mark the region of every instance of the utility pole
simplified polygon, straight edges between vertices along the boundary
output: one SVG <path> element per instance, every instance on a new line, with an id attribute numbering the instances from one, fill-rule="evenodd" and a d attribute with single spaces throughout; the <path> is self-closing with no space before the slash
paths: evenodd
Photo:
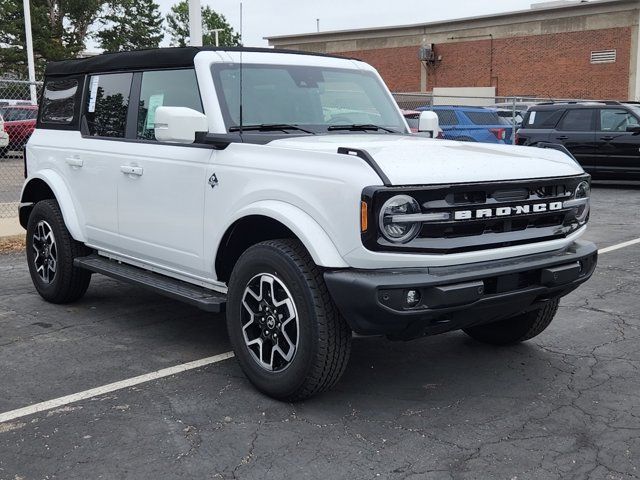
<path id="1" fill-rule="evenodd" d="M 319 34 L 320 30 L 320 20 L 318 17 L 316 20 L 317 27 L 317 31 Z"/>
<path id="2" fill-rule="evenodd" d="M 23 0 L 26 45 L 28 65 L 28 71 L 30 86 L 30 94 L 32 105 L 37 105 L 37 97 L 35 81 L 35 70 L 31 22 L 30 7 L 30 0 Z"/>
<path id="3" fill-rule="evenodd" d="M 202 21 L 200 0 L 189 0 L 189 19 L 190 41 L 190 46 L 203 46 L 202 33 Z"/>

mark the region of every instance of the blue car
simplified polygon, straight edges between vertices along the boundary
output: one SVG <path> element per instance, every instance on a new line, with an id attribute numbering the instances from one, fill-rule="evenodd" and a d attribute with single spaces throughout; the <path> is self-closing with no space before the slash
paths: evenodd
<path id="1" fill-rule="evenodd" d="M 444 106 L 435 106 L 433 107 L 420 107 L 415 110 L 422 111 L 432 110 L 438 115 L 440 126 L 443 131 L 445 139 L 462 141 L 501 144 L 510 144 L 509 140 L 513 132 L 513 127 L 500 119 L 496 111 L 480 107 Z"/>

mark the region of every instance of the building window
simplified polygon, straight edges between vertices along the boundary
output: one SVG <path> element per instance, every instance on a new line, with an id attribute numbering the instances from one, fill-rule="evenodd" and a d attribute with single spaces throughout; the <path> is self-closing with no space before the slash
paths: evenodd
<path id="1" fill-rule="evenodd" d="M 615 63 L 617 58 L 617 50 L 613 49 L 614 50 L 591 51 L 591 64 L 611 63 Z"/>

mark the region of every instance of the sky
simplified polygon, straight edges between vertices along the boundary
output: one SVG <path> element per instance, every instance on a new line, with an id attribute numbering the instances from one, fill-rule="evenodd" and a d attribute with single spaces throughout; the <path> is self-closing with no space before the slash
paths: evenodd
<path id="1" fill-rule="evenodd" d="M 440 0 L 243 0 L 243 42 L 245 46 L 265 46 L 269 45 L 262 37 L 312 32 L 316 32 L 316 19 L 320 18 L 320 30 L 325 31 L 420 23 L 526 9 L 531 6 L 532 0 Z M 223 14 L 236 31 L 240 31 L 240 0 L 201 0 L 202 5 L 208 5 L 217 12 Z M 164 14 L 178 0 L 156 0 Z"/>

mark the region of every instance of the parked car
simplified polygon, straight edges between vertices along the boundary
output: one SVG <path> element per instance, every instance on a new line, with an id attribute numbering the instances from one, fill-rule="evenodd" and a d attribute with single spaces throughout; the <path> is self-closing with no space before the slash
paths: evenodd
<path id="1" fill-rule="evenodd" d="M 517 133 L 517 144 L 522 145 L 536 145 L 542 142 L 560 144 L 570 151 L 583 168 L 595 178 L 606 179 L 640 179 L 640 105 L 633 103 L 608 102 L 554 103 L 541 104 L 531 108 L 525 115 L 523 126 Z"/>
<path id="2" fill-rule="evenodd" d="M 299 400 L 328 389 L 338 381 L 347 366 L 353 333 L 405 340 L 461 329 L 479 341 L 500 345 L 522 342 L 540 334 L 554 318 L 561 298 L 589 279 L 598 261 L 596 245 L 580 240 L 589 218 L 589 176 L 564 152 L 548 149 L 436 141 L 411 134 L 396 103 L 373 66 L 341 57 L 272 49 L 188 47 L 119 53 L 47 64 L 37 127 L 27 145 L 19 217 L 27 231 L 26 259 L 35 289 L 46 301 L 62 304 L 82 298 L 96 272 L 187 302 L 209 312 L 226 312 L 227 329 L 235 355 L 244 373 L 258 389 L 278 399 Z M 431 112 L 422 112 L 421 124 L 438 129 Z M 337 113 L 326 116 L 325 101 Z"/>
<path id="3" fill-rule="evenodd" d="M 0 107 L 0 114 L 4 117 L 5 123 L 5 129 L 9 135 L 10 141 L 8 146 L 8 150 L 21 150 L 27 142 L 35 128 L 38 111 L 38 107 L 31 105 L 17 105 L 15 106 L 8 106 Z"/>
<path id="4" fill-rule="evenodd" d="M 408 110 L 401 110 L 402 114 L 407 122 L 408 125 L 412 133 L 416 134 L 420 134 L 419 130 L 420 116 L 422 112 L 418 111 Z M 443 130 L 439 126 L 437 136 L 435 137 L 440 139 L 444 138 L 444 134 Z"/>
<path id="5" fill-rule="evenodd" d="M 5 157 L 8 151 L 9 140 L 9 136 L 4 127 L 5 124 L 2 116 L 0 113 L 0 158 Z"/>
<path id="6" fill-rule="evenodd" d="M 460 141 L 503 144 L 507 143 L 512 134 L 513 128 L 501 121 L 496 112 L 482 107 L 440 106 L 432 107 L 420 107 L 415 110 L 422 111 L 432 110 L 438 115 L 441 127 L 444 133 L 444 139 Z"/>

